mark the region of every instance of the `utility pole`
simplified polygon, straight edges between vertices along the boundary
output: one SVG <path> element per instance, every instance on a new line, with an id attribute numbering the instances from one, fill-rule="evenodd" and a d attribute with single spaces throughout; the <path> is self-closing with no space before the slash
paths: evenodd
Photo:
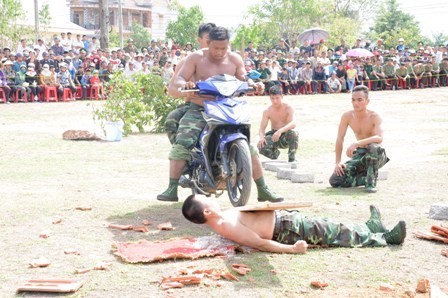
<path id="1" fill-rule="evenodd" d="M 39 39 L 39 13 L 38 0 L 34 0 L 34 4 L 35 18 L 35 44 L 37 44 L 37 40 Z"/>
<path id="2" fill-rule="evenodd" d="M 100 36 L 100 44 L 103 49 L 105 49 L 109 48 L 109 17 L 108 0 L 99 0 L 99 8 Z"/>
<path id="3" fill-rule="evenodd" d="M 122 0 L 118 0 L 119 4 L 119 31 L 120 49 L 124 48 L 123 47 L 123 17 L 122 4 Z"/>

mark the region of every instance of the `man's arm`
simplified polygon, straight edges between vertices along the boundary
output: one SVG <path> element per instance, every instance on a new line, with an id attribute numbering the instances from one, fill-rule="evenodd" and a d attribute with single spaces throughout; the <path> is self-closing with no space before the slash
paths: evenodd
<path id="1" fill-rule="evenodd" d="M 341 160 L 343 145 L 344 140 L 347 129 L 349 122 L 349 115 L 346 113 L 344 113 L 341 118 L 338 130 L 338 133 L 335 146 L 335 169 L 334 171 L 336 175 L 340 176 L 344 175 L 344 171 L 343 168 L 345 167 L 344 164 L 341 164 Z"/>
<path id="2" fill-rule="evenodd" d="M 181 98 L 182 97 L 186 97 L 186 95 L 180 92 L 178 89 L 185 88 L 186 84 L 192 77 L 195 72 L 196 68 L 196 62 L 198 58 L 198 54 L 195 52 L 186 57 L 184 63 L 178 73 L 176 77 L 173 76 L 172 80 L 170 82 L 168 89 L 168 94 L 173 97 Z"/>
<path id="3" fill-rule="evenodd" d="M 265 110 L 263 113 L 259 131 L 259 137 L 260 139 L 257 145 L 258 148 L 260 149 L 264 147 L 266 145 L 265 132 L 267 126 L 269 121 L 269 114 L 268 110 Z"/>

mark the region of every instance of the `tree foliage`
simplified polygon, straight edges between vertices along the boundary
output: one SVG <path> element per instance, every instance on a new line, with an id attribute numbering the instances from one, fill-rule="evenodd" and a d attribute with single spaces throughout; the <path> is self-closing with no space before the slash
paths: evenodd
<path id="1" fill-rule="evenodd" d="M 49 8 L 49 4 L 48 3 L 44 3 L 41 7 L 38 13 L 39 24 L 43 26 L 42 30 L 47 31 L 48 27 L 48 26 L 51 22 L 52 18 Z"/>
<path id="2" fill-rule="evenodd" d="M 232 42 L 232 47 L 235 49 L 241 49 L 244 37 L 244 47 L 248 47 L 247 46 L 249 42 L 253 42 L 254 48 L 264 48 L 269 45 L 265 41 L 270 40 L 271 36 L 266 36 L 266 33 L 270 31 L 264 29 L 264 25 L 254 25 L 250 26 L 242 25 L 238 30 L 236 35 Z"/>
<path id="3" fill-rule="evenodd" d="M 277 40 L 279 36 L 288 39 L 294 39 L 303 31 L 309 27 L 318 27 L 324 24 L 325 8 L 326 6 L 328 9 L 328 0 L 322 0 L 310 1 L 308 0 L 263 0 L 260 4 L 253 6 L 248 12 L 254 16 L 255 24 L 260 26 L 264 26 L 267 31 L 265 34 Z"/>
<path id="4" fill-rule="evenodd" d="M 136 127 L 141 134 L 149 129 L 151 132 L 161 132 L 165 131 L 165 123 L 167 115 L 183 100 L 179 99 L 174 99 L 166 94 L 165 86 L 161 77 L 157 75 L 139 73 L 134 75 L 132 80 L 125 77 L 124 73 L 120 71 L 112 75 L 109 85 L 112 87 L 107 100 L 99 107 L 93 107 L 93 118 L 102 121 L 122 121 L 124 125 L 123 128 L 125 135 L 134 132 Z"/>
<path id="5" fill-rule="evenodd" d="M 187 9 L 181 6 L 178 9 L 178 15 L 176 21 L 170 21 L 167 27 L 166 33 L 166 37 L 173 40 L 176 44 L 184 45 L 189 42 L 195 43 L 194 42 L 196 39 L 199 25 L 204 22 L 204 16 L 202 11 L 199 6 L 192 6 L 191 8 Z"/>
<path id="6" fill-rule="evenodd" d="M 131 29 L 131 35 L 130 37 L 134 40 L 134 44 L 140 52 L 141 47 L 147 47 L 151 39 L 150 35 L 147 29 L 145 28 L 140 24 L 136 22 L 133 22 Z"/>
<path id="7" fill-rule="evenodd" d="M 26 30 L 23 26 L 17 24 L 17 21 L 24 16 L 23 6 L 19 0 L 0 0 L 0 36 L 3 41 L 2 43 L 6 45 L 6 40 L 12 44 L 17 42 L 21 37 L 30 32 L 30 30 Z"/>
<path id="8" fill-rule="evenodd" d="M 375 15 L 378 11 L 378 2 L 369 0 L 333 0 L 334 6 L 334 10 L 337 15 L 342 17 L 352 19 L 358 21 L 364 20 L 370 18 Z"/>
<path id="9" fill-rule="evenodd" d="M 373 26 L 371 29 L 372 31 L 370 35 L 373 38 L 382 38 L 386 47 L 395 47 L 398 43 L 398 39 L 402 37 L 405 41 L 405 44 L 412 47 L 416 47 L 418 42 L 423 39 L 422 38 L 418 21 L 415 20 L 413 16 L 400 10 L 399 5 L 396 0 L 387 0 L 381 8 Z"/>

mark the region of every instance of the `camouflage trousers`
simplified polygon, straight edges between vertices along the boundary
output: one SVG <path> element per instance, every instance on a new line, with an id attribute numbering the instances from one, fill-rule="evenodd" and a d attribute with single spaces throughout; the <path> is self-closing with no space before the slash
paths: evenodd
<path id="1" fill-rule="evenodd" d="M 379 144 L 373 143 L 364 148 L 357 148 L 351 160 L 345 162 L 344 176 L 337 176 L 334 172 L 329 181 L 332 187 L 352 187 L 359 186 L 376 187 L 376 183 L 378 174 L 378 169 L 384 166 L 389 160 L 384 149 Z"/>
<path id="2" fill-rule="evenodd" d="M 364 247 L 387 246 L 383 233 L 374 233 L 370 231 L 366 224 L 345 224 L 336 222 L 325 218 L 309 217 L 296 211 L 280 210 L 275 212 L 276 221 L 273 240 L 285 244 L 293 244 L 299 240 L 303 240 L 312 245 L 325 245 L 337 247 Z"/>
<path id="3" fill-rule="evenodd" d="M 169 155 L 169 159 L 178 160 L 183 160 L 187 161 L 191 159 L 190 151 L 194 148 L 198 141 L 202 131 L 206 125 L 206 121 L 203 117 L 202 112 L 204 111 L 204 107 L 191 103 L 188 109 L 180 120 L 176 137 L 175 136 L 175 141 Z"/>
<path id="4" fill-rule="evenodd" d="M 175 109 L 168 114 L 165 124 L 165 126 L 169 140 L 170 140 L 171 144 L 174 144 L 175 142 L 178 129 L 180 120 L 185 114 L 189 108 L 190 104 L 190 102 L 186 102 L 186 103 L 180 105 Z"/>
<path id="5" fill-rule="evenodd" d="M 290 130 L 282 134 L 277 142 L 272 141 L 272 136 L 277 130 L 272 130 L 267 132 L 265 136 L 266 142 L 265 146 L 258 151 L 263 155 L 271 159 L 277 159 L 280 154 L 279 148 L 284 149 L 288 148 L 288 161 L 295 161 L 295 158 L 298 147 L 299 139 L 299 135 L 298 131 Z"/>

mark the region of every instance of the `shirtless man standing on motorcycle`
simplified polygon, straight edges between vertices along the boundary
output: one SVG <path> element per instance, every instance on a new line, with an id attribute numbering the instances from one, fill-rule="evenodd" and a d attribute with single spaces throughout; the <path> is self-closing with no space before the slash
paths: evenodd
<path id="1" fill-rule="evenodd" d="M 230 52 L 229 45 L 229 34 L 226 28 L 220 27 L 215 27 L 210 31 L 207 43 L 208 47 L 208 51 L 197 51 L 189 55 L 186 59 L 175 80 L 171 81 L 168 91 L 169 95 L 175 97 L 185 97 L 184 93 L 180 92 L 180 90 L 193 87 L 191 81 L 193 77 L 197 81 L 202 81 L 219 74 L 225 74 L 233 76 L 242 81 L 248 81 L 242 58 L 238 54 Z M 163 193 L 157 196 L 157 199 L 163 201 L 178 201 L 177 191 L 179 179 L 186 164 L 186 161 L 190 159 L 190 152 L 195 146 L 206 123 L 201 113 L 204 110 L 202 101 L 205 99 L 198 96 L 192 96 L 190 107 L 180 121 L 178 131 L 175 142 L 169 154 L 170 165 L 169 174 L 169 186 Z M 256 151 L 252 146 L 250 146 L 252 159 L 253 177 L 257 186 L 259 201 L 282 202 L 283 198 L 272 192 L 265 183 L 261 164 Z"/>

